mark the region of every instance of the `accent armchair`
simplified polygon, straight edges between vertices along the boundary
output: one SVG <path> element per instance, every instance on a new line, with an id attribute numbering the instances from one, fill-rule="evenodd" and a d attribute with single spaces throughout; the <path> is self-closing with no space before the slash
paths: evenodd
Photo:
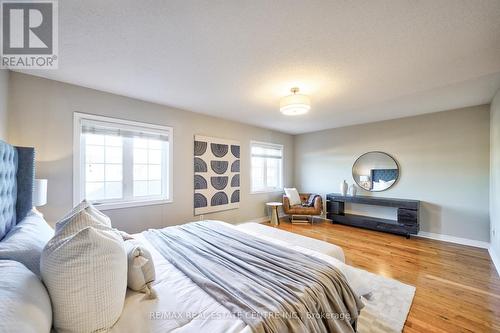
<path id="1" fill-rule="evenodd" d="M 294 205 L 290 205 L 290 199 L 285 195 L 283 195 L 283 207 L 284 213 L 290 216 L 290 223 L 312 223 L 313 221 L 312 217 L 315 216 L 321 215 L 323 209 L 322 198 L 320 195 L 316 195 L 313 202 L 312 201 L 311 206 L 307 205 L 309 198 L 312 194 L 310 193 L 299 193 L 302 204 Z M 309 221 L 309 217 L 312 219 Z M 306 219 L 303 218 L 306 217 Z"/>

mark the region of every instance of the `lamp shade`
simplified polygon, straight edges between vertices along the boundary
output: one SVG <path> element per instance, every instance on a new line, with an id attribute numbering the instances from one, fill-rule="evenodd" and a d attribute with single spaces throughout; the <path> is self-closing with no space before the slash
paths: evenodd
<path id="1" fill-rule="evenodd" d="M 292 94 L 288 96 L 284 97 L 280 100 L 280 111 L 285 115 L 299 115 L 307 113 L 310 110 L 311 106 L 310 98 L 306 95 L 298 94 L 299 90 L 298 88 L 292 88 L 291 90 Z"/>
<path id="2" fill-rule="evenodd" d="M 33 196 L 32 195 L 33 206 L 37 207 L 45 205 L 47 202 L 47 183 L 48 183 L 47 179 L 35 179 L 34 185 Z"/>

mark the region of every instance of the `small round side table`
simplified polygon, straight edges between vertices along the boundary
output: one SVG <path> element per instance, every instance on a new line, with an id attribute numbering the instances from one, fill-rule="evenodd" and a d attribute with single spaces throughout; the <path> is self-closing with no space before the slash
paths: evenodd
<path id="1" fill-rule="evenodd" d="M 266 206 L 271 207 L 271 225 L 276 226 L 280 225 L 279 224 L 279 218 L 278 211 L 278 207 L 282 206 L 282 203 L 280 202 L 270 202 L 266 203 Z"/>

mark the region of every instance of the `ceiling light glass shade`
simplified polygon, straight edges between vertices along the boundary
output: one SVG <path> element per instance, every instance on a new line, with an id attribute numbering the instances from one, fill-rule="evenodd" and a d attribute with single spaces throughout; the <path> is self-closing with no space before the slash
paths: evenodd
<path id="1" fill-rule="evenodd" d="M 292 93 L 294 94 L 282 98 L 280 102 L 280 111 L 285 115 L 299 115 L 307 113 L 310 110 L 311 106 L 310 98 L 305 95 L 297 94 L 299 88 L 292 88 Z"/>

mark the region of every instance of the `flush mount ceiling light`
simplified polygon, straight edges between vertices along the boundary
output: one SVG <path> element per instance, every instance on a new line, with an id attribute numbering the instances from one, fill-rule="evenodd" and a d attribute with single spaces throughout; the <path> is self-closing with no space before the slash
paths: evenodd
<path id="1" fill-rule="evenodd" d="M 285 115 L 299 115 L 307 113 L 311 107 L 310 99 L 307 95 L 298 94 L 299 88 L 295 87 L 291 89 L 292 95 L 287 96 L 282 98 L 280 102 L 280 111 Z"/>

